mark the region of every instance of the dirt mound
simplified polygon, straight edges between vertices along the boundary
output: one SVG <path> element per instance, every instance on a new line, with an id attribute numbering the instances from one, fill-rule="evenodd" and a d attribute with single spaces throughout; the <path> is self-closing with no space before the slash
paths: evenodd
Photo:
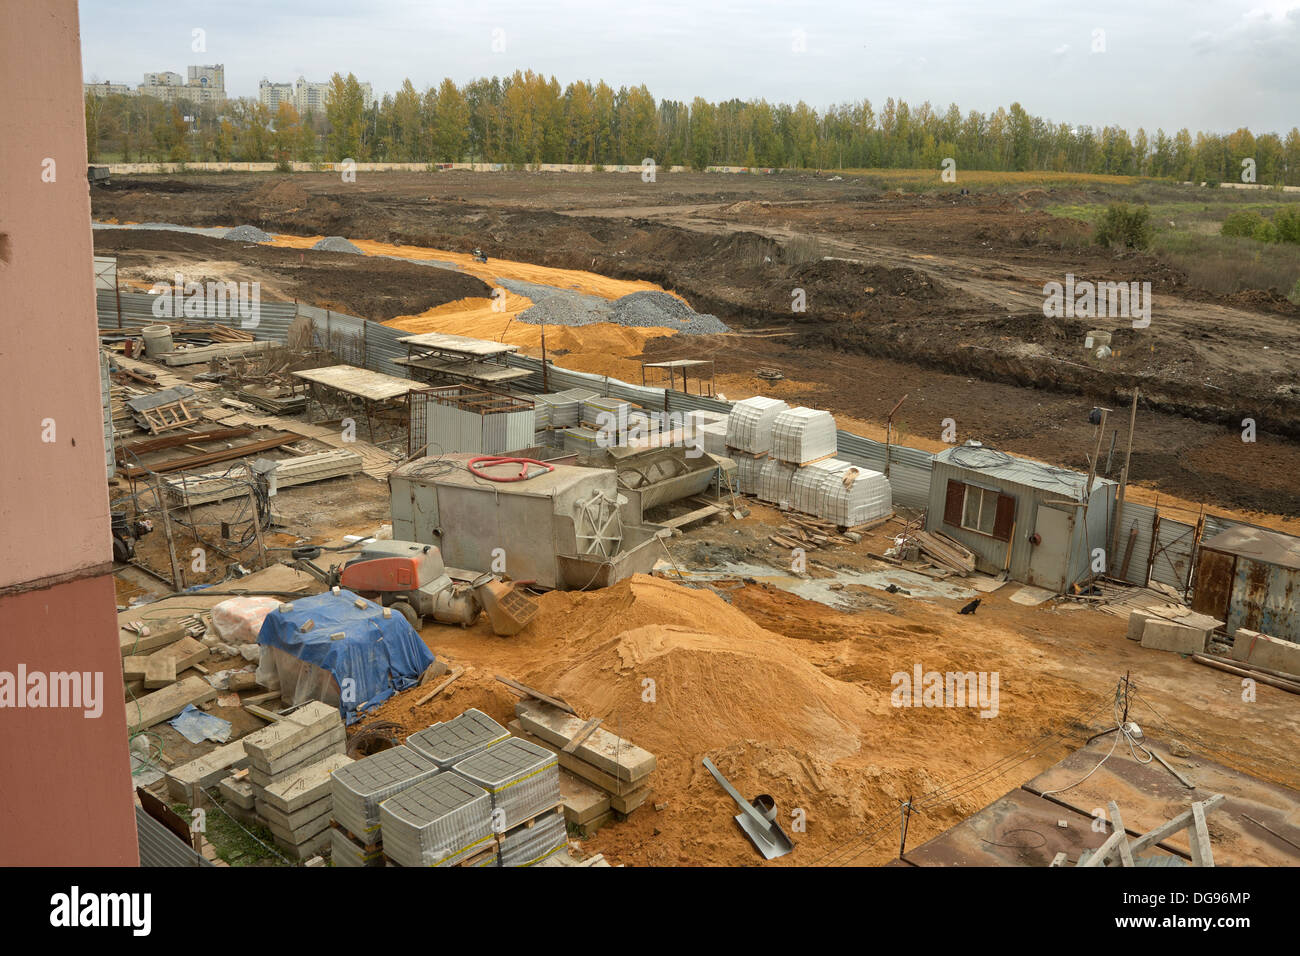
<path id="1" fill-rule="evenodd" d="M 305 207 L 311 199 L 310 195 L 298 184 L 290 180 L 283 180 L 262 184 L 249 191 L 244 198 L 245 202 L 260 206 L 272 207 L 278 211 Z"/>

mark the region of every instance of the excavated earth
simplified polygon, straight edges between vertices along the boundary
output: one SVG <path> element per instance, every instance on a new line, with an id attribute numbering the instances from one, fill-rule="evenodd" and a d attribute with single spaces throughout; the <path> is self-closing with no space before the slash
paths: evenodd
<path id="1" fill-rule="evenodd" d="M 1147 255 L 1118 255 L 1087 243 L 1087 226 L 1048 215 L 1041 206 L 1089 199 L 1084 188 L 967 195 L 886 193 L 850 176 L 839 182 L 807 175 L 755 177 L 665 173 L 656 184 L 617 174 L 443 173 L 374 174 L 346 184 L 333 174 L 122 177 L 92 195 L 95 219 L 125 222 L 164 221 L 196 226 L 254 225 L 270 232 L 376 240 L 466 253 L 480 246 L 489 256 L 656 283 L 738 330 L 733 335 L 655 337 L 644 343 L 644 358 L 714 358 L 728 397 L 773 389 L 752 374 L 761 365 L 783 371 L 782 395 L 878 424 L 906 394 L 895 423 L 906 436 L 933 441 L 952 417 L 960 440 L 975 437 L 1009 451 L 1085 469 L 1095 436 L 1087 414 L 1097 404 L 1114 410 L 1110 425 L 1121 427 L 1120 460 L 1132 388 L 1142 391 L 1132 471 L 1133 480 L 1184 499 L 1261 513 L 1300 514 L 1300 401 L 1299 308 L 1269 289 L 1221 297 L 1193 288 L 1181 272 Z M 379 319 L 418 313 L 438 303 L 485 292 L 454 289 L 455 273 L 368 257 L 289 251 L 211 240 L 260 258 L 271 271 L 297 268 L 288 294 Z M 1151 282 L 1154 301 L 1150 328 L 1136 329 L 1124 319 L 1044 318 L 1043 285 L 1071 273 L 1082 280 Z M 122 256 L 161 244 L 153 234 L 100 232 L 96 249 Z M 1082 347 L 1092 327 L 1114 331 L 1114 357 L 1097 362 Z M 1254 420 L 1258 441 L 1242 442 L 1243 419 Z"/>

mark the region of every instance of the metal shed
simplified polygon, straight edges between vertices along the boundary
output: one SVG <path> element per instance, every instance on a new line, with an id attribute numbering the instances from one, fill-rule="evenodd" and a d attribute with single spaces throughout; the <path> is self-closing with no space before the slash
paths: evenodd
<path id="1" fill-rule="evenodd" d="M 496 391 L 465 385 L 452 385 L 411 391 L 410 396 L 410 422 L 408 452 L 411 456 L 451 453 L 500 454 L 527 448 L 533 444 L 535 428 L 535 407 L 532 401 Z"/>
<path id="2" fill-rule="evenodd" d="M 1226 622 L 1227 632 L 1230 636 L 1240 627 L 1290 641 L 1300 642 L 1300 538 L 1247 525 L 1237 525 L 1201 542 L 1196 569 L 1192 609 Z"/>
<path id="3" fill-rule="evenodd" d="M 965 545 L 976 555 L 977 569 L 992 574 L 1008 568 L 1010 578 L 1058 592 L 1092 575 L 1092 553 L 1108 547 L 1107 535 L 1114 506 L 1116 483 L 1094 477 L 1090 495 L 1085 499 L 1086 474 L 1012 456 L 975 443 L 950 448 L 934 457 L 925 530 L 939 531 Z"/>

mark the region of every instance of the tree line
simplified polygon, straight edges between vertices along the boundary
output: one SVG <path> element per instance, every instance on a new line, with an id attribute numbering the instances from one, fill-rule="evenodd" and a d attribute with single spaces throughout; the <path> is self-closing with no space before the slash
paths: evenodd
<path id="1" fill-rule="evenodd" d="M 1257 183 L 1300 185 L 1300 132 L 1254 134 L 1244 127 L 1228 134 L 1138 129 L 1133 135 L 1121 126 L 1075 127 L 1028 114 L 1018 102 L 986 114 L 949 105 L 944 111 L 891 98 L 876 107 L 867 99 L 816 110 L 804 102 L 771 104 L 764 100 L 657 100 L 644 85 L 614 89 L 604 82 L 573 82 L 562 88 L 557 80 L 529 71 L 457 84 L 449 78 L 421 92 L 409 81 L 367 108 L 356 76 L 333 75 L 324 110 L 301 115 L 287 103 L 273 113 L 255 99 L 232 99 L 219 104 L 168 104 L 148 96 L 86 96 L 89 161 L 317 161 L 549 163 L 635 165 L 650 157 L 661 165 L 814 168 L 939 168 L 947 157 L 955 160 L 959 170 L 1041 171 L 1143 176 L 1210 182 L 1241 181 L 1245 168 Z"/>

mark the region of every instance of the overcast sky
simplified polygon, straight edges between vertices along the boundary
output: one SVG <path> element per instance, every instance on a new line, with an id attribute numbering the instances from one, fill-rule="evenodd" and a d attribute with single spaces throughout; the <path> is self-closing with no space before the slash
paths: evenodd
<path id="1" fill-rule="evenodd" d="M 1300 123 L 1300 0 L 947 0 L 825 0 L 803 3 L 730 0 L 480 2 L 459 0 L 80 0 L 84 79 L 139 84 L 145 71 L 184 71 L 190 64 L 223 63 L 229 95 L 256 96 L 259 80 L 327 79 L 335 70 L 372 83 L 377 96 L 395 90 L 407 76 L 421 90 L 448 75 L 458 82 L 530 68 L 560 82 L 604 79 L 612 86 L 645 84 L 657 98 L 803 100 L 817 108 L 866 97 L 877 107 L 888 97 L 986 111 L 1018 100 L 1030 113 L 1073 124 L 1224 131 L 1241 127 L 1283 133 Z M 194 30 L 203 30 L 207 52 L 193 52 Z"/>

